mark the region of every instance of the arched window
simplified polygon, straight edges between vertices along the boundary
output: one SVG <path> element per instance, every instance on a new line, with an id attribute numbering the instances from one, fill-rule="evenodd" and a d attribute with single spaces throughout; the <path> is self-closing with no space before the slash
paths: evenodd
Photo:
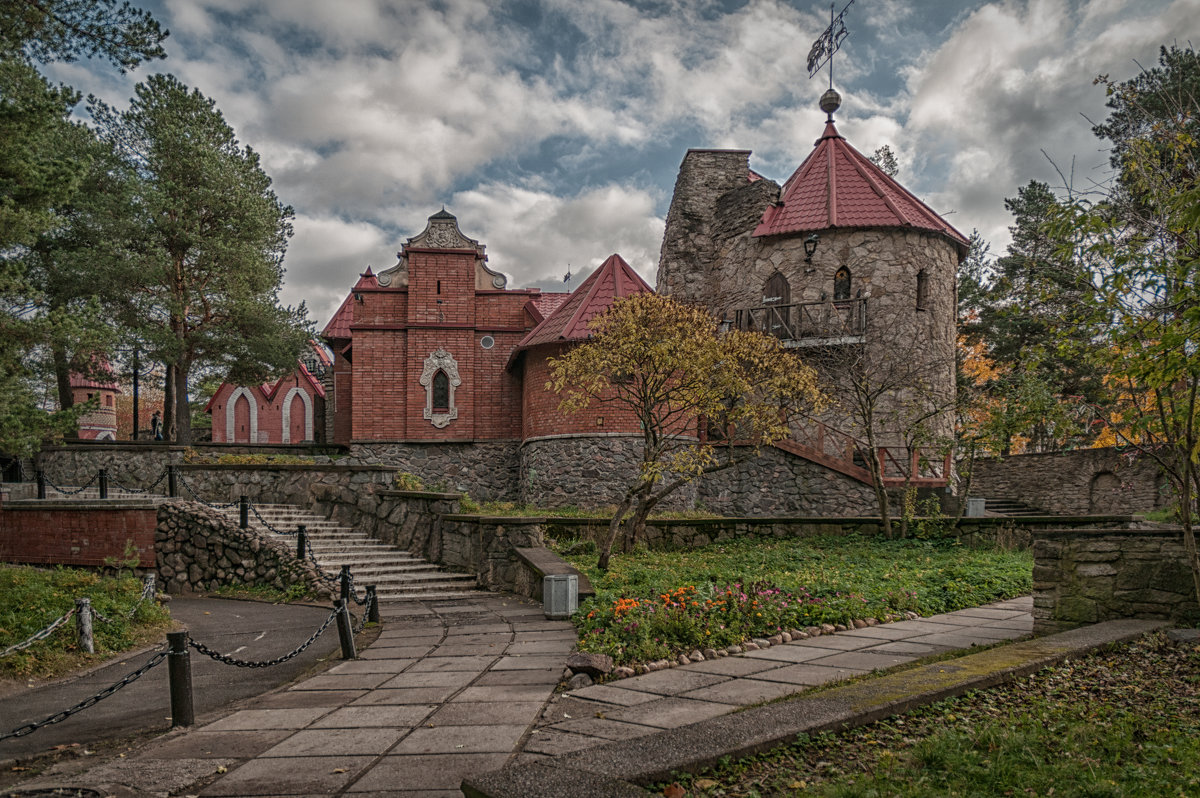
<path id="1" fill-rule="evenodd" d="M 840 301 L 849 300 L 851 297 L 851 274 L 848 268 L 842 267 L 836 271 L 834 278 L 834 301 Z"/>
<path id="2" fill-rule="evenodd" d="M 777 270 L 767 281 L 764 289 L 763 304 L 768 305 L 785 305 L 790 304 L 790 286 L 785 276 Z"/>
<path id="3" fill-rule="evenodd" d="M 439 369 L 434 375 L 432 381 L 432 408 L 436 411 L 447 411 L 450 406 L 450 381 L 445 371 Z"/>
<path id="4" fill-rule="evenodd" d="M 917 273 L 916 290 L 916 306 L 917 310 L 925 310 L 927 305 L 928 279 L 926 269 L 922 269 Z"/>

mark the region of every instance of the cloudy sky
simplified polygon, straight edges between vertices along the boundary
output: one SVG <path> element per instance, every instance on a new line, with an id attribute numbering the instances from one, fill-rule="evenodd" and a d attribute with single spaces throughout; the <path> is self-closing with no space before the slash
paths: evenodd
<path id="1" fill-rule="evenodd" d="M 688 147 L 751 148 L 751 167 L 781 183 L 807 155 L 823 126 L 816 100 L 827 86 L 827 73 L 809 80 L 804 63 L 811 44 L 829 22 L 829 5 L 808 0 L 437 0 L 140 0 L 170 31 L 166 58 L 123 77 L 110 68 L 86 63 L 51 66 L 51 76 L 123 107 L 135 82 L 153 71 L 169 72 L 214 99 L 243 142 L 257 149 L 281 199 L 296 208 L 295 233 L 286 258 L 285 303 L 305 302 L 322 327 L 364 267 L 390 268 L 400 245 L 444 206 L 458 217 L 463 232 L 487 244 L 491 267 L 509 274 L 511 286 L 561 290 L 566 270 L 581 276 L 617 251 L 653 284 L 665 216 L 678 165 Z M 901 181 L 965 233 L 978 228 L 998 252 L 1007 244 L 1005 199 L 1032 178 L 1062 186 L 1055 163 L 1080 186 L 1100 177 L 1107 159 L 1087 120 L 1104 118 L 1104 91 L 1091 80 L 1103 72 L 1121 80 L 1154 63 L 1162 43 L 1200 44 L 1200 0 L 855 0 L 845 17 L 850 34 L 835 60 L 834 84 L 844 95 L 838 130 L 866 155 L 885 143 L 898 155 Z"/>

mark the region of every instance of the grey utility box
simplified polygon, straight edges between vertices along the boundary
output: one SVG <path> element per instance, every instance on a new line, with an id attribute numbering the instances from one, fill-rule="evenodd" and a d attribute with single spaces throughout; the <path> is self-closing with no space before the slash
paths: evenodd
<path id="1" fill-rule="evenodd" d="M 578 610 L 578 576 L 574 574 L 546 575 L 543 580 L 543 602 L 545 616 L 549 619 L 560 620 L 567 619 Z"/>
<path id="2" fill-rule="evenodd" d="M 983 517 L 986 513 L 986 499 L 979 497 L 971 497 L 967 499 L 966 517 Z"/>

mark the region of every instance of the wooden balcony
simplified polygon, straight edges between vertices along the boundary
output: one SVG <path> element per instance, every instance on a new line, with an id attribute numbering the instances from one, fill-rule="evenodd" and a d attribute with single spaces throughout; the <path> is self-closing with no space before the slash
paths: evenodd
<path id="1" fill-rule="evenodd" d="M 867 298 L 782 305 L 768 304 L 735 310 L 735 325 L 737 329 L 761 331 L 777 337 L 788 347 L 824 346 L 863 343 L 867 323 Z"/>

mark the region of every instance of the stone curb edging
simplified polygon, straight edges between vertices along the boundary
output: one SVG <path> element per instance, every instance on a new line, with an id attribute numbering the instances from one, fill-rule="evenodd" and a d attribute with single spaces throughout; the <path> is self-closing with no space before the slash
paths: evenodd
<path id="1" fill-rule="evenodd" d="M 968 655 L 825 690 L 814 697 L 784 701 L 726 715 L 676 729 L 561 755 L 550 761 L 518 764 L 462 781 L 462 790 L 468 798 L 532 798 L 570 794 L 576 798 L 646 796 L 640 784 L 667 779 L 673 771 L 695 772 L 727 757 L 745 757 L 788 743 L 801 733 L 817 733 L 855 727 L 974 689 L 992 687 L 1108 644 L 1126 642 L 1168 624 L 1164 621 L 1126 619 L 1101 623 Z"/>

